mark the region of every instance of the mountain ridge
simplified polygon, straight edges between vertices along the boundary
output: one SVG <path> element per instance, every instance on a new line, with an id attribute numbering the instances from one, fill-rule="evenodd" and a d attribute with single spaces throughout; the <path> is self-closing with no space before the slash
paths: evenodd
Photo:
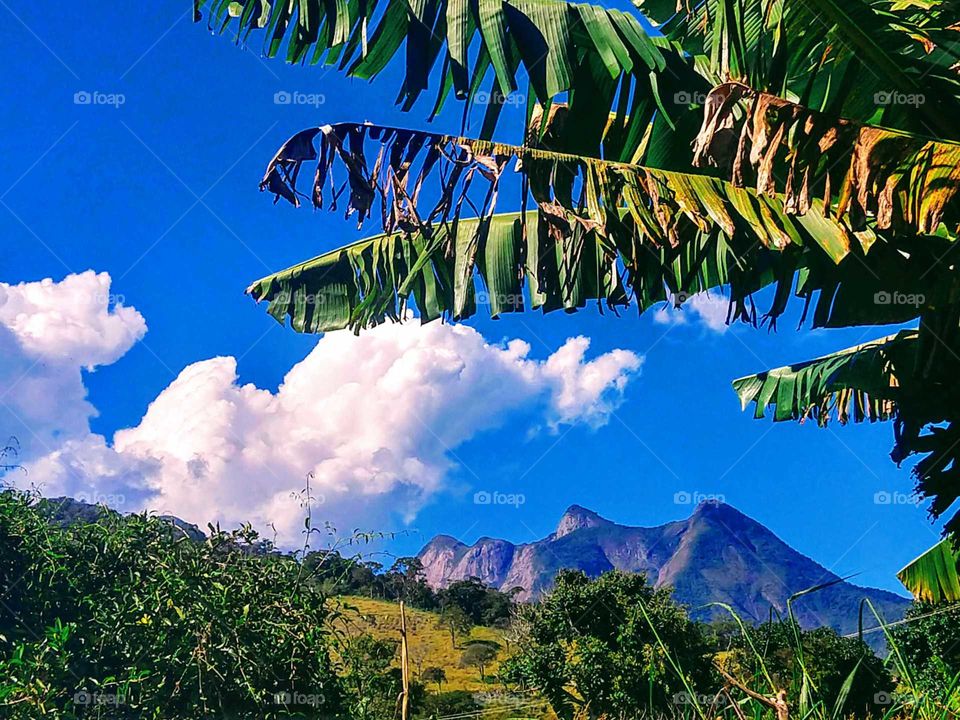
<path id="1" fill-rule="evenodd" d="M 531 600 L 548 590 L 557 571 L 567 568 L 582 570 L 592 577 L 613 569 L 645 573 L 653 585 L 673 587 L 676 598 L 691 608 L 691 614 L 705 620 L 728 615 L 724 610 L 710 603 L 725 603 L 747 621 L 763 622 L 773 615 L 786 616 L 788 597 L 815 585 L 828 584 L 826 588 L 797 599 L 792 605 L 799 624 L 806 629 L 826 625 L 844 634 L 858 631 L 861 598 L 868 597 L 888 622 L 900 619 L 911 601 L 887 590 L 856 586 L 794 549 L 765 526 L 726 503 L 710 501 L 698 505 L 688 518 L 652 527 L 619 525 L 580 505 L 571 505 L 562 516 L 555 531 L 539 541 L 515 544 L 503 539 L 482 538 L 470 546 L 446 534 L 431 539 L 418 554 L 428 583 L 435 588 L 470 577 L 477 577 L 489 585 L 504 590 L 520 587 L 519 600 Z M 875 625 L 867 610 L 865 626 Z"/>

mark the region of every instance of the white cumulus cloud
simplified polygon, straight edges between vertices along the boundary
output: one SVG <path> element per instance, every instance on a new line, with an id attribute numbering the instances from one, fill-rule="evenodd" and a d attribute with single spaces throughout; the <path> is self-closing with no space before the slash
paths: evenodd
<path id="1" fill-rule="evenodd" d="M 357 337 L 346 331 L 324 335 L 306 358 L 292 367 L 276 391 L 240 383 L 236 358 L 218 357 L 191 364 L 151 402 L 138 426 L 116 431 L 112 442 L 89 432 L 88 419 L 93 410 L 82 396 L 71 398 L 73 421 L 60 428 L 54 444 L 26 459 L 30 483 L 42 485 L 46 495 L 83 495 L 116 500 L 127 510 L 146 508 L 176 515 L 194 523 L 220 522 L 228 527 L 247 520 L 262 529 L 274 524 L 281 543 L 296 543 L 304 512 L 292 495 L 301 490 L 310 473 L 315 518 L 333 520 L 341 529 L 386 527 L 394 514 L 409 519 L 442 489 L 456 466 L 454 451 L 473 436 L 504 423 L 510 416 L 535 409 L 529 423 L 545 423 L 549 428 L 581 423 L 593 428 L 603 425 L 620 404 L 628 382 L 640 369 L 642 358 L 622 349 L 588 358 L 589 339 L 574 337 L 545 359 L 532 358 L 530 345 L 518 339 L 501 344 L 487 342 L 479 332 L 463 325 L 405 323 L 383 326 Z M 14 334 L 24 351 L 34 346 L 59 356 L 69 347 L 73 371 L 114 360 L 146 330 L 143 320 L 133 308 L 92 306 L 86 311 L 92 327 L 84 326 L 84 310 L 79 306 L 58 341 L 44 330 L 59 325 L 49 314 L 59 292 L 72 296 L 78 275 L 31 294 L 33 305 L 22 304 L 9 316 L 0 307 L 0 329 Z M 108 291 L 110 277 L 89 275 Z M 31 318 L 31 306 L 41 319 Z"/>
<path id="2" fill-rule="evenodd" d="M 675 325 L 684 325 L 692 321 L 714 332 L 721 333 L 726 332 L 729 327 L 726 322 L 729 304 L 729 298 L 719 293 L 712 293 L 704 292 L 692 295 L 681 304 L 680 308 L 675 308 L 669 303 L 655 312 L 653 316 L 654 321 L 660 324 Z"/>
<path id="3" fill-rule="evenodd" d="M 145 334 L 147 327 L 143 316 L 133 308 L 124 306 L 121 298 L 111 295 L 111 280 L 108 273 L 87 272 L 69 275 L 59 283 L 49 279 L 12 285 L 0 282 L 0 432 L 3 438 L 16 437 L 27 456 L 52 449 L 65 439 L 81 436 L 89 431 L 89 419 L 97 413 L 87 401 L 82 371 L 113 363 L 124 354 Z"/>

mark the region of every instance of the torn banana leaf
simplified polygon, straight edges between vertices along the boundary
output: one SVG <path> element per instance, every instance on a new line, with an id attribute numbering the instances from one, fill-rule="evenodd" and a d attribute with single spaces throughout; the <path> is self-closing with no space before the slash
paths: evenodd
<path id="1" fill-rule="evenodd" d="M 715 88 L 708 97 L 702 126 L 694 147 L 694 166 L 716 167 L 737 186 L 754 186 L 759 194 L 769 196 L 783 194 L 785 212 L 799 216 L 809 213 L 817 196 L 822 210 L 839 217 L 848 217 L 852 228 L 862 229 L 868 220 L 881 230 L 890 229 L 900 234 L 955 235 L 960 217 L 956 198 L 960 185 L 960 143 L 941 141 L 835 118 L 767 93 L 759 92 L 739 83 L 726 83 Z"/>
<path id="2" fill-rule="evenodd" d="M 936 133 L 939 137 L 960 139 L 960 129 L 954 121 L 960 111 L 960 78 L 955 69 L 960 57 L 956 4 L 948 0 L 894 3 L 871 0 L 807 0 L 798 3 L 779 0 L 707 0 L 700 2 L 664 0 L 637 0 L 638 9 L 657 24 L 670 43 L 693 57 L 701 74 L 715 85 L 734 80 L 833 114 L 913 132 Z M 888 97 L 914 99 L 914 102 L 888 101 Z"/>
<path id="3" fill-rule="evenodd" d="M 738 379 L 733 384 L 744 410 L 751 404 L 755 404 L 755 417 L 762 418 L 768 409 L 773 409 L 773 421 L 812 420 L 822 427 L 832 420 L 842 423 L 859 422 L 894 421 L 895 441 L 892 457 L 898 463 L 915 456 L 919 457 L 912 469 L 918 497 L 930 499 L 929 513 L 936 518 L 947 513 L 960 496 L 960 398 L 956 386 L 960 346 L 955 337 L 941 336 L 937 318 L 925 315 L 919 330 L 903 330 L 894 335 L 810 361 L 768 371 Z M 930 345 L 942 347 L 946 340 L 953 362 L 942 362 L 931 352 Z M 945 532 L 956 533 L 960 528 L 960 512 L 955 512 L 945 526 Z M 927 315 L 945 314 L 955 322 L 956 308 L 946 313 L 933 312 Z"/>
<path id="4" fill-rule="evenodd" d="M 843 424 L 851 420 L 858 422 L 892 419 L 898 400 L 904 391 L 904 378 L 908 391 L 916 364 L 917 330 L 905 330 L 894 335 L 812 360 L 747 376 L 734 381 L 733 385 L 744 410 L 751 404 L 755 404 L 755 418 L 763 418 L 768 407 L 774 409 L 774 421 L 814 419 L 822 427 L 832 418 Z"/>
<path id="5" fill-rule="evenodd" d="M 844 225 L 819 213 L 794 218 L 784 214 L 781 199 L 762 197 L 718 179 L 530 148 L 381 126 L 342 124 L 305 130 L 289 139 L 270 162 L 260 188 L 297 206 L 303 201 L 356 216 L 360 225 L 373 217 L 382 235 L 324 256 L 253 285 L 252 295 L 272 301 L 271 310 L 279 320 L 289 316 L 295 329 L 314 332 L 349 326 L 356 329 L 401 316 L 403 303 L 412 295 L 424 319 L 469 317 L 475 310 L 475 274 L 478 270 L 493 299 L 493 315 L 530 308 L 575 310 L 594 300 L 615 306 L 634 301 L 641 311 L 654 303 L 724 285 L 731 298 L 730 318 L 758 322 L 751 294 L 772 283 L 778 287 L 761 321 L 774 321 L 783 313 L 794 290 L 813 310 L 813 325 L 826 326 L 903 322 L 919 316 L 921 304 L 876 303 L 877 292 L 908 290 L 903 281 L 927 269 L 928 255 L 905 256 L 894 246 L 876 237 L 868 254 Z M 533 207 L 514 216 L 495 216 L 497 200 L 511 165 L 518 166 L 524 209 L 532 197 Z M 328 292 L 312 281 L 309 290 L 293 281 L 302 275 L 341 283 L 321 312 L 297 296 Z M 933 271 L 923 281 L 932 303 L 940 275 Z M 304 163 L 315 163 L 314 170 L 301 177 Z M 530 298 L 520 302 L 520 286 Z"/>
<path id="6" fill-rule="evenodd" d="M 221 33 L 230 30 L 241 43 L 260 35 L 266 57 L 275 57 L 285 46 L 287 62 L 334 65 L 352 77 L 370 80 L 379 74 L 393 59 L 403 56 L 405 67 L 398 103 L 409 110 L 433 79 L 438 92 L 434 106 L 439 109 L 451 91 L 461 100 L 474 100 L 480 93 L 501 98 L 518 89 L 518 77 L 528 78 L 538 99 L 544 104 L 560 94 L 585 85 L 591 69 L 597 67 L 614 87 L 619 80 L 634 88 L 636 117 L 645 112 L 648 123 L 656 107 L 666 109 L 661 97 L 673 96 L 666 58 L 683 65 L 682 56 L 653 42 L 635 15 L 596 6 L 552 0 L 334 0 L 242 0 L 195 0 L 197 17 L 202 17 L 204 8 L 210 30 Z M 658 89 L 656 78 L 662 74 L 665 87 Z M 614 93 L 605 100 L 609 111 Z M 493 103 L 490 110 L 499 110 L 500 103 Z"/>

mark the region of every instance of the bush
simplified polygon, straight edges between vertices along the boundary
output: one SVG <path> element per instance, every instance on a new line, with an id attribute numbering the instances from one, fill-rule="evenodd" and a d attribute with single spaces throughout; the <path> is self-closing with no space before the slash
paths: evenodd
<path id="1" fill-rule="evenodd" d="M 804 632 L 792 621 L 771 622 L 747 630 L 750 642 L 740 633 L 733 641 L 735 648 L 731 655 L 731 669 L 742 678 L 749 679 L 751 685 L 770 695 L 782 689 L 787 691 L 788 701 L 792 707 L 799 707 L 805 676 L 808 690 L 814 701 L 822 701 L 831 712 L 841 697 L 845 682 L 853 675 L 841 712 L 845 716 L 854 715 L 863 717 L 872 713 L 882 715 L 894 685 L 893 681 L 882 660 L 864 643 L 857 639 L 841 637 L 834 630 L 824 627 Z"/>
<path id="2" fill-rule="evenodd" d="M 452 716 L 458 716 L 477 712 L 482 709 L 471 693 L 464 691 L 454 691 L 443 693 L 427 695 L 423 700 L 415 716 L 421 718 L 427 719 Z"/>
<path id="3" fill-rule="evenodd" d="M 921 603 L 910 608 L 905 615 L 904 623 L 894 628 L 891 633 L 895 645 L 910 674 L 909 680 L 917 691 L 935 691 L 949 686 L 960 673 L 960 603 L 936 605 Z"/>
<path id="4" fill-rule="evenodd" d="M 349 702 L 332 655 L 325 598 L 314 585 L 300 582 L 300 565 L 288 556 L 252 554 L 260 539 L 249 528 L 229 533 L 215 531 L 205 543 L 190 540 L 164 520 L 143 515 L 122 517 L 106 511 L 98 522 L 53 527 L 27 496 L 10 490 L 0 493 L 0 579 L 8 590 L 0 607 L 0 699 L 3 717 L 31 719 L 42 716 L 70 719 L 93 716 L 104 706 L 114 718 L 195 718 L 212 716 L 237 718 L 318 717 L 340 718 Z"/>
<path id="5" fill-rule="evenodd" d="M 522 608 L 516 623 L 520 634 L 517 653 L 501 665 L 503 679 L 542 692 L 560 718 L 570 718 L 587 706 L 592 716 L 631 717 L 647 709 L 659 712 L 673 711 L 672 698 L 690 688 L 699 689 L 711 686 L 710 648 L 700 627 L 689 619 L 684 608 L 672 599 L 669 590 L 651 588 L 644 576 L 611 571 L 591 580 L 583 572 L 563 571 L 557 575 L 554 587 L 538 604 Z M 678 663 L 684 674 L 683 679 L 673 670 L 673 661 Z"/>

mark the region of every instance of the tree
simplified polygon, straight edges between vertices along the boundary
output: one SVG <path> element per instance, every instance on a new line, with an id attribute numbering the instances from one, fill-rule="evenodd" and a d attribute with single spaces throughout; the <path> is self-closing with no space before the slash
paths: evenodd
<path id="1" fill-rule="evenodd" d="M 713 684 L 709 646 L 699 626 L 688 618 L 685 608 L 672 600 L 669 590 L 650 587 L 644 576 L 611 571 L 591 580 L 580 571 L 563 571 L 557 575 L 554 588 L 535 605 L 521 607 L 518 622 L 522 629 L 516 653 L 501 664 L 501 676 L 508 681 L 539 690 L 559 717 L 565 720 L 586 712 L 588 717 L 631 717 L 641 708 L 665 712 L 672 709 L 672 696 L 685 691 L 688 684 L 701 692 Z M 682 669 L 684 680 L 675 672 L 673 661 Z"/>
<path id="2" fill-rule="evenodd" d="M 374 78 L 405 45 L 406 65 L 398 103 L 410 110 L 433 79 L 439 80 L 434 116 L 452 93 L 465 103 L 465 120 L 485 92 L 480 139 L 346 122 L 307 130 L 291 137 L 268 166 L 260 188 L 299 206 L 301 197 L 334 208 L 336 193 L 324 189 L 334 169 L 349 182 L 348 214 L 380 217 L 382 233 L 253 283 L 247 291 L 300 333 L 364 327 L 401 317 L 409 300 L 424 320 L 469 318 L 485 303 L 492 315 L 533 309 L 574 311 L 593 301 L 617 308 L 634 301 L 640 311 L 667 302 L 679 308 L 689 295 L 722 286 L 730 299 L 729 318 L 772 327 L 796 296 L 816 327 L 917 324 L 915 328 L 816 360 L 749 376 L 735 383 L 743 405 L 774 409 L 774 420 L 893 421 L 896 462 L 915 457 L 916 487 L 939 517 L 960 497 L 960 327 L 960 266 L 955 257 L 958 220 L 960 79 L 953 69 L 960 56 L 953 40 L 960 12 L 945 0 L 927 2 L 732 0 L 698 3 L 638 0 L 639 11 L 659 28 L 653 37 L 632 13 L 558 0 L 407 3 L 395 0 L 355 4 L 303 0 L 297 4 L 198 0 L 213 28 L 235 31 L 239 41 L 261 34 L 267 56 L 286 48 L 287 61 L 336 63 L 353 77 Z M 530 79 L 533 107 L 521 146 L 489 142 L 521 70 Z M 520 163 L 524 213 L 494 215 L 506 164 L 515 158 Z M 301 165 L 319 160 L 307 193 L 297 187 Z M 760 314 L 752 294 L 769 286 L 769 306 Z M 425 182 L 436 178 L 439 191 L 420 194 Z M 960 512 L 945 525 L 950 533 L 960 530 Z M 463 207 L 475 208 L 478 218 L 460 218 Z M 941 587 L 937 577 L 926 575 L 926 587 Z"/>
<path id="3" fill-rule="evenodd" d="M 418 716 L 431 719 L 452 717 L 461 718 L 475 717 L 482 708 L 476 701 L 471 693 L 466 691 L 453 691 L 440 694 L 427 696 L 422 703 Z"/>
<path id="4" fill-rule="evenodd" d="M 474 624 L 492 626 L 499 620 L 509 618 L 513 605 L 513 597 L 516 591 L 505 593 L 486 586 L 479 578 L 474 577 L 464 580 L 451 582 L 447 587 L 437 592 L 438 600 L 441 606 L 455 605 L 461 608 Z"/>
<path id="5" fill-rule="evenodd" d="M 896 652 L 902 657 L 904 666 L 913 676 L 907 679 L 918 690 L 930 692 L 947 687 L 956 687 L 955 681 L 960 673 L 960 603 L 938 604 L 918 603 L 911 607 L 905 615 L 903 624 L 896 626 L 891 632 Z"/>
<path id="6" fill-rule="evenodd" d="M 424 609 L 433 609 L 436 604 L 434 593 L 425 580 L 422 562 L 417 557 L 401 557 L 394 562 L 387 574 L 387 581 L 392 599 L 402 599 L 412 605 Z"/>
<path id="7" fill-rule="evenodd" d="M 485 644 L 472 644 L 467 646 L 461 655 L 460 663 L 462 667 L 474 667 L 478 669 L 481 682 L 485 682 L 485 668 L 497 658 L 497 650 Z"/>
<path id="8" fill-rule="evenodd" d="M 444 669 L 439 667 L 432 666 L 426 668 L 420 676 L 423 681 L 435 683 L 437 684 L 437 691 L 439 695 L 442 691 L 442 683 L 446 681 L 447 679 Z"/>
<path id="9" fill-rule="evenodd" d="M 375 638 L 368 635 L 361 635 L 347 641 L 341 651 L 343 681 L 348 689 L 351 702 L 350 716 L 362 720 L 372 720 L 393 715 L 397 699 L 402 687 L 402 679 L 397 668 L 391 668 L 397 653 L 397 643 Z"/>
<path id="10" fill-rule="evenodd" d="M 472 628 L 472 624 L 469 618 L 459 606 L 450 604 L 442 609 L 440 615 L 438 622 L 438 626 L 446 628 L 450 634 L 451 644 L 453 648 L 457 648 L 457 636 L 469 635 Z"/>
<path id="11" fill-rule="evenodd" d="M 842 717 L 883 714 L 887 697 L 893 692 L 894 683 L 882 660 L 864 643 L 854 638 L 843 637 L 827 626 L 804 632 L 794 621 L 767 622 L 755 628 L 747 628 L 749 640 L 738 632 L 733 639 L 734 650 L 728 661 L 728 670 L 746 680 L 759 679 L 772 694 L 786 689 L 789 707 L 801 707 L 801 694 L 806 691 L 809 701 L 822 701 L 827 711 L 842 713 Z M 839 698 L 846 698 L 840 708 L 836 705 Z M 844 696 L 844 684 L 850 682 Z"/>

